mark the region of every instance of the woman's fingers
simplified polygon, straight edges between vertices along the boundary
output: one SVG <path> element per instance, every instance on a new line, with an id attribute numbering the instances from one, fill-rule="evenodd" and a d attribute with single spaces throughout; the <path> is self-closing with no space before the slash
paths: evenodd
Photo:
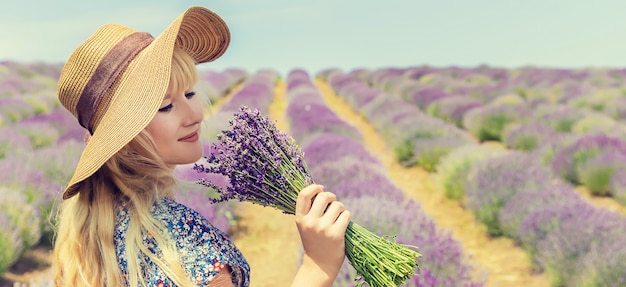
<path id="1" fill-rule="evenodd" d="M 296 201 L 296 205 L 295 209 L 297 218 L 308 214 L 312 206 L 311 203 L 314 197 L 319 193 L 323 192 L 323 186 L 314 184 L 308 186 L 301 190 Z"/>
<path id="2" fill-rule="evenodd" d="M 331 227 L 332 231 L 344 231 L 350 220 L 351 213 L 346 209 L 343 203 L 339 201 L 334 193 L 323 191 L 323 186 L 319 185 L 310 185 L 303 189 L 299 195 L 296 204 L 296 220 L 304 226 L 315 229 Z"/>
<path id="3" fill-rule="evenodd" d="M 345 206 L 341 202 L 337 201 L 332 201 L 327 207 L 323 215 L 322 216 L 322 220 L 327 223 L 331 224 L 335 222 L 341 213 L 345 210 Z"/>
<path id="4" fill-rule="evenodd" d="M 324 215 L 329 206 L 332 202 L 336 201 L 336 197 L 335 194 L 328 192 L 321 192 L 316 195 L 309 212 L 308 214 L 318 217 L 320 217 Z"/>

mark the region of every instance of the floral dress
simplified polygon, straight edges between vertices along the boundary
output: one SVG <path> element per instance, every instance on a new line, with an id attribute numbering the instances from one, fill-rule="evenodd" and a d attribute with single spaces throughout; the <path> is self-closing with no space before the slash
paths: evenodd
<path id="1" fill-rule="evenodd" d="M 168 230 L 175 241 L 180 254 L 180 259 L 188 277 L 199 286 L 206 286 L 227 264 L 231 269 L 232 280 L 234 286 L 249 286 L 249 265 L 243 256 L 230 239 L 227 234 L 211 225 L 205 218 L 193 210 L 169 198 L 163 198 L 158 200 L 152 210 L 153 216 L 161 221 Z M 128 278 L 127 260 L 125 244 L 126 233 L 130 218 L 127 205 L 121 202 L 116 215 L 116 228 L 114 241 L 116 248 L 118 263 L 122 271 L 123 278 Z M 139 251 L 138 262 L 142 262 L 140 267 L 149 286 L 176 286 L 164 273 L 160 268 L 145 255 Z M 144 242 L 149 250 L 160 256 L 162 255 L 156 243 L 148 234 L 144 238 Z"/>

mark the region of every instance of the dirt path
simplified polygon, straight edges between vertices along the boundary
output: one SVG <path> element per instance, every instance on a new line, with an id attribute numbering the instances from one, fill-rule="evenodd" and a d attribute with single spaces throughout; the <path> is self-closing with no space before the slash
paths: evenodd
<path id="1" fill-rule="evenodd" d="M 234 241 L 248 261 L 251 267 L 251 287 L 274 287 L 289 286 L 300 264 L 300 242 L 293 216 L 284 214 L 277 210 L 247 203 L 242 203 L 237 211 L 237 215 L 241 218 L 238 223 L 238 230 Z M 273 120 L 277 120 L 277 126 L 280 130 L 287 131 L 288 126 L 284 116 L 287 104 L 285 96 L 286 84 L 280 80 L 275 89 L 275 98 L 269 109 L 269 117 Z"/>
<path id="2" fill-rule="evenodd" d="M 589 201 L 593 205 L 599 208 L 603 208 L 622 215 L 626 217 L 626 206 L 619 203 L 610 197 L 605 197 L 592 195 L 590 191 L 586 187 L 582 186 L 577 186 L 576 190 L 583 198 Z"/>
<path id="3" fill-rule="evenodd" d="M 549 286 L 548 278 L 544 275 L 535 275 L 531 272 L 528 255 L 521 249 L 515 246 L 512 240 L 506 238 L 490 239 L 485 231 L 485 227 L 475 221 L 471 212 L 463 208 L 457 202 L 446 199 L 443 191 L 437 188 L 431 183 L 430 174 L 419 167 L 407 168 L 397 164 L 382 138 L 378 134 L 372 125 L 367 122 L 344 101 L 336 95 L 327 83 L 319 80 L 314 80 L 328 106 L 347 122 L 358 128 L 363 135 L 364 146 L 387 167 L 390 179 L 406 192 L 410 196 L 420 202 L 425 213 L 432 217 L 438 226 L 451 231 L 454 238 L 461 242 L 467 255 L 471 255 L 473 264 L 477 270 L 478 276 L 488 275 L 487 286 L 525 287 L 530 286 L 536 287 Z"/>

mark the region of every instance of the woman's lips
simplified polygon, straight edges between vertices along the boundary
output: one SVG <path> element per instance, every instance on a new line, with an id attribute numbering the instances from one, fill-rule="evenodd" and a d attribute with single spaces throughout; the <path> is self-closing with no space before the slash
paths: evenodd
<path id="1" fill-rule="evenodd" d="M 179 141 L 186 142 L 194 142 L 198 140 L 199 139 L 199 135 L 198 132 L 195 132 L 191 134 L 179 139 Z"/>

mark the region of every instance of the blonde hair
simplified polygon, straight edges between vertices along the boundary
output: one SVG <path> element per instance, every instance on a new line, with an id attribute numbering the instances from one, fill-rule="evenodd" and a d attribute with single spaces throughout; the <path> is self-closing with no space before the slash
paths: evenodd
<path id="1" fill-rule="evenodd" d="M 140 134 L 111 158 L 93 175 L 84 181 L 78 195 L 63 202 L 57 218 L 57 230 L 54 251 L 55 274 L 54 278 L 55 286 L 126 286 L 125 279 L 131 287 L 148 285 L 142 274 L 139 260 L 141 252 L 162 269 L 167 276 L 178 286 L 195 286 L 187 276 L 182 266 L 176 244 L 167 231 L 167 227 L 151 215 L 151 208 L 160 197 L 173 197 L 176 181 L 172 171 L 160 157 L 156 151 L 154 142 L 147 131 L 143 130 Z M 177 91 L 192 87 L 197 82 L 198 77 L 194 59 L 179 48 L 175 48 L 172 60 L 172 68 L 170 80 L 170 89 Z M 128 277 L 124 279 L 118 264 L 114 240 L 116 211 L 120 202 L 125 202 L 129 212 L 130 220 L 126 235 L 125 250 L 127 259 Z M 148 233 L 152 235 L 162 254 L 158 256 L 148 249 L 142 239 Z"/>

